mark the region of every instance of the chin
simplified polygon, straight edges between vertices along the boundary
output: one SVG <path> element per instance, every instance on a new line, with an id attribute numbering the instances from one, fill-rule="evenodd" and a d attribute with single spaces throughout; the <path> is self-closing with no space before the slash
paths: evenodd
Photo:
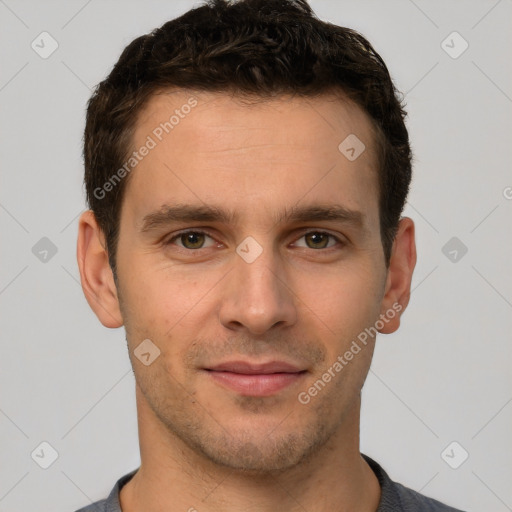
<path id="1" fill-rule="evenodd" d="M 327 442 L 331 435 L 318 425 L 303 430 L 295 429 L 293 433 L 280 431 L 279 435 L 272 435 L 273 430 L 280 430 L 278 424 L 276 428 L 258 429 L 259 433 L 253 429 L 227 431 L 223 429 L 215 435 L 211 433 L 207 434 L 196 429 L 192 435 L 190 430 L 182 440 L 199 455 L 220 466 L 243 473 L 262 476 L 285 472 L 301 464 L 319 452 L 319 448 Z"/>

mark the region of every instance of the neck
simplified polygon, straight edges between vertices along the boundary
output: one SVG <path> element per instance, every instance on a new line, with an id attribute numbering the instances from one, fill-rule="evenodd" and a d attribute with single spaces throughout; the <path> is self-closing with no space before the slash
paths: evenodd
<path id="1" fill-rule="evenodd" d="M 277 474 L 251 474 L 218 465 L 196 452 L 167 430 L 153 413 L 137 386 L 137 403 L 141 465 L 134 477 L 122 488 L 120 495 L 122 512 L 160 512 L 171 509 L 193 512 L 230 512 L 253 507 L 262 512 L 279 510 L 320 512 L 334 510 L 356 512 L 376 512 L 380 498 L 380 488 L 377 478 L 359 452 L 359 421 L 360 399 L 355 404 L 334 436 L 313 455 L 299 465 Z"/>

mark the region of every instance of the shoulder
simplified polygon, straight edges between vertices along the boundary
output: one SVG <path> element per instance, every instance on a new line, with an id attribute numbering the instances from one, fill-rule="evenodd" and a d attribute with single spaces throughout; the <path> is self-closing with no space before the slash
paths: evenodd
<path id="1" fill-rule="evenodd" d="M 136 469 L 121 477 L 115 484 L 108 497 L 105 499 L 95 502 L 76 511 L 77 512 L 122 512 L 121 509 L 119 499 L 119 493 L 121 489 L 134 475 L 139 470 Z"/>
<path id="2" fill-rule="evenodd" d="M 419 493 L 396 482 L 392 482 L 392 484 L 395 488 L 404 511 L 439 512 L 463 512 L 459 509 L 456 509 Z"/>
<path id="3" fill-rule="evenodd" d="M 377 512 L 463 512 L 460 510 L 444 504 L 432 498 L 423 495 L 418 492 L 406 487 L 399 483 L 392 481 L 388 475 L 380 465 L 368 456 L 362 454 L 363 457 L 374 472 L 381 486 L 381 499 Z"/>
<path id="4" fill-rule="evenodd" d="M 107 501 L 105 498 L 104 500 L 98 501 L 88 506 L 82 508 L 76 511 L 77 512 L 106 512 L 108 511 L 107 506 Z"/>

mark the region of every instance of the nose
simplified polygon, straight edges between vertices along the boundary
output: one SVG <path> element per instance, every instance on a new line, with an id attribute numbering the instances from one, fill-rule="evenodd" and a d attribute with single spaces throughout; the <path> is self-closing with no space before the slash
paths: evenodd
<path id="1" fill-rule="evenodd" d="M 253 335 L 262 335 L 271 329 L 285 328 L 295 324 L 297 319 L 296 298 L 288 284 L 283 265 L 278 256 L 270 250 L 264 249 L 260 255 L 251 263 L 238 255 L 234 255 L 234 268 L 229 274 L 223 288 L 223 293 L 219 316 L 221 324 L 228 329 L 236 331 L 245 331 Z"/>

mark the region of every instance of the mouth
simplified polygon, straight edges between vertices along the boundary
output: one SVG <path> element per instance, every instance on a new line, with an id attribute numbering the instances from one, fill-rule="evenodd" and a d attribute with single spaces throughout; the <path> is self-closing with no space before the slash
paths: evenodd
<path id="1" fill-rule="evenodd" d="M 265 397 L 274 395 L 295 383 L 303 379 L 307 371 L 295 365 L 282 361 L 273 361 L 261 364 L 244 361 L 231 361 L 223 363 L 204 369 L 207 373 L 215 382 L 223 387 L 234 391 L 243 396 Z"/>

